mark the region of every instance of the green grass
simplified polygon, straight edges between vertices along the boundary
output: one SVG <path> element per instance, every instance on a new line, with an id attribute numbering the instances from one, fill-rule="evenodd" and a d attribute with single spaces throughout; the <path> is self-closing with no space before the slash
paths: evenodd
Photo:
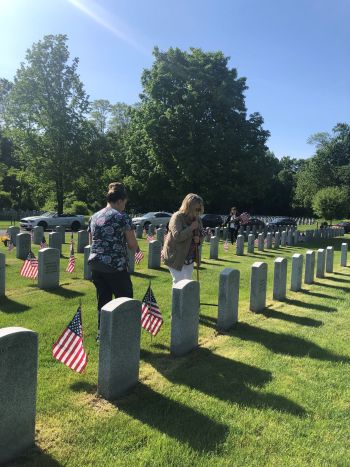
<path id="1" fill-rule="evenodd" d="M 6 253 L 7 297 L 0 300 L 0 326 L 22 326 L 39 332 L 39 368 L 37 402 L 37 447 L 11 465 L 48 466 L 52 465 L 83 466 L 147 465 L 176 466 L 198 465 L 203 466 L 302 466 L 349 465 L 350 451 L 349 371 L 350 353 L 349 310 L 350 268 L 340 268 L 340 245 L 350 237 L 343 237 L 237 257 L 231 248 L 226 254 L 220 242 L 220 260 L 207 260 L 209 253 L 208 245 L 204 245 L 202 265 L 200 269 L 201 297 L 199 348 L 183 358 L 169 357 L 171 298 L 171 278 L 165 266 L 157 271 L 147 269 L 147 257 L 137 269 L 133 279 L 135 298 L 142 299 L 151 277 L 153 290 L 166 321 L 157 337 L 152 340 L 146 332 L 142 332 L 140 382 L 129 395 L 111 404 L 96 395 L 98 360 L 98 347 L 95 342 L 97 324 L 95 290 L 90 282 L 82 280 L 83 255 L 77 255 L 77 272 L 70 275 L 64 272 L 68 259 L 68 244 L 64 246 L 61 267 L 61 288 L 51 292 L 41 291 L 29 280 L 18 277 L 21 263 L 1 245 L 0 251 Z M 273 260 L 279 256 L 291 257 L 293 253 L 329 246 L 335 246 L 335 272 L 311 286 L 304 285 L 300 293 L 289 292 L 285 303 L 272 301 Z M 80 299 L 82 300 L 85 347 L 89 354 L 89 362 L 85 373 L 80 376 L 51 358 L 51 345 L 72 318 Z M 215 329 L 219 273 L 225 266 L 241 270 L 240 287 L 239 323 L 230 333 L 220 334 Z M 267 306 L 263 313 L 255 314 L 248 311 L 251 263 L 260 260 L 268 262 L 268 285 Z M 146 240 L 141 240 L 141 248 L 146 251 Z"/>

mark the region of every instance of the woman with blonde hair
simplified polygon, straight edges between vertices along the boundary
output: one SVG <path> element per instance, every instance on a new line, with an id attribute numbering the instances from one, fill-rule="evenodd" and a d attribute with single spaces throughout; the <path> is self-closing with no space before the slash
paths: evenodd
<path id="1" fill-rule="evenodd" d="M 173 279 L 173 285 L 183 279 L 191 279 L 195 261 L 198 265 L 199 259 L 198 248 L 203 238 L 203 230 L 200 215 L 204 212 L 203 200 L 199 195 L 191 193 L 185 197 L 179 210 L 172 215 L 169 224 L 168 233 L 163 250 L 164 262 L 168 267 Z"/>

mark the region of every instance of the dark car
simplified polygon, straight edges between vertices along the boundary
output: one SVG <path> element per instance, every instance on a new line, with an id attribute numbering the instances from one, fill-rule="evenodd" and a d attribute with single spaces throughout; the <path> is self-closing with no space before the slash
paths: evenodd
<path id="1" fill-rule="evenodd" d="M 244 224 L 244 227 L 249 226 L 247 227 L 253 228 L 251 227 L 256 226 L 257 228 L 261 227 L 263 228 L 265 227 L 265 223 L 261 220 L 257 218 L 253 217 L 252 216 L 246 224 Z"/>
<path id="2" fill-rule="evenodd" d="M 270 226 L 284 226 L 291 225 L 296 226 L 297 224 L 297 223 L 294 219 L 287 217 L 279 217 L 274 219 L 267 224 Z"/>
<path id="3" fill-rule="evenodd" d="M 340 222 L 335 225 L 338 227 L 342 227 L 344 228 L 344 232 L 346 233 L 350 233 L 350 222 L 344 221 L 345 222 Z"/>
<path id="4" fill-rule="evenodd" d="M 220 215 L 216 214 L 203 214 L 201 217 L 201 218 L 203 225 L 204 228 L 210 227 L 211 228 L 220 227 L 222 224 L 222 218 Z"/>

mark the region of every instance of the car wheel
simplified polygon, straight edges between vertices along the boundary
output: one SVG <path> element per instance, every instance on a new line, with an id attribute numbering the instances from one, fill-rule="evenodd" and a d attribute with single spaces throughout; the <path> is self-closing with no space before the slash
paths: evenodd
<path id="1" fill-rule="evenodd" d="M 71 230 L 73 231 L 77 231 L 79 230 L 81 226 L 80 222 L 76 221 L 74 221 L 71 225 Z"/>
<path id="2" fill-rule="evenodd" d="M 39 226 L 43 227 L 44 232 L 47 228 L 47 223 L 43 221 L 41 221 L 38 223 L 38 227 Z"/>

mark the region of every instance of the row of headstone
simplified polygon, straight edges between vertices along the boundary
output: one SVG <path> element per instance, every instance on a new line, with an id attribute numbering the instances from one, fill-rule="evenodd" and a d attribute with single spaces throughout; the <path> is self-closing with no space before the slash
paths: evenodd
<path id="1" fill-rule="evenodd" d="M 36 333 L 22 328 L 2 328 L 0 332 L 0 353 L 1 357 L 0 374 L 0 406 L 6 423 L 0 423 L 0 463 L 10 462 L 26 449 L 34 445 L 38 354 L 38 337 Z M 127 392 L 137 383 L 139 376 L 141 324 L 141 301 L 127 298 L 117 298 L 102 307 L 101 320 L 98 378 L 98 393 L 109 400 L 114 400 Z M 199 310 L 200 303 L 199 290 L 199 282 L 184 280 L 177 283 L 172 289 L 172 308 L 170 352 L 175 356 L 183 356 L 198 346 Z M 221 272 L 219 282 L 218 311 L 217 328 L 224 331 L 230 329 L 238 320 L 239 285 L 240 271 L 227 268 Z M 266 304 L 267 272 L 267 263 L 257 262 L 252 265 L 250 302 L 250 309 L 255 312 L 262 311 Z M 286 258 L 277 258 L 275 262 L 273 296 L 274 300 L 284 300 L 286 296 L 287 262 Z M 316 276 L 323 277 L 325 265 L 328 272 L 333 271 L 333 247 L 327 247 L 327 250 L 319 249 L 317 253 L 317 269 Z M 291 290 L 300 290 L 303 264 L 303 255 L 295 254 L 292 259 Z M 312 283 L 315 265 L 315 252 L 310 250 L 306 253 L 305 274 L 305 282 Z M 39 268 L 43 259 L 48 266 L 47 258 L 59 261 L 58 250 L 48 248 L 39 251 Z M 343 242 L 341 252 L 341 265 L 346 267 L 348 246 Z M 0 270 L 4 268 L 4 254 L 0 258 Z M 46 275 L 50 273 L 50 268 L 46 268 Z"/>

